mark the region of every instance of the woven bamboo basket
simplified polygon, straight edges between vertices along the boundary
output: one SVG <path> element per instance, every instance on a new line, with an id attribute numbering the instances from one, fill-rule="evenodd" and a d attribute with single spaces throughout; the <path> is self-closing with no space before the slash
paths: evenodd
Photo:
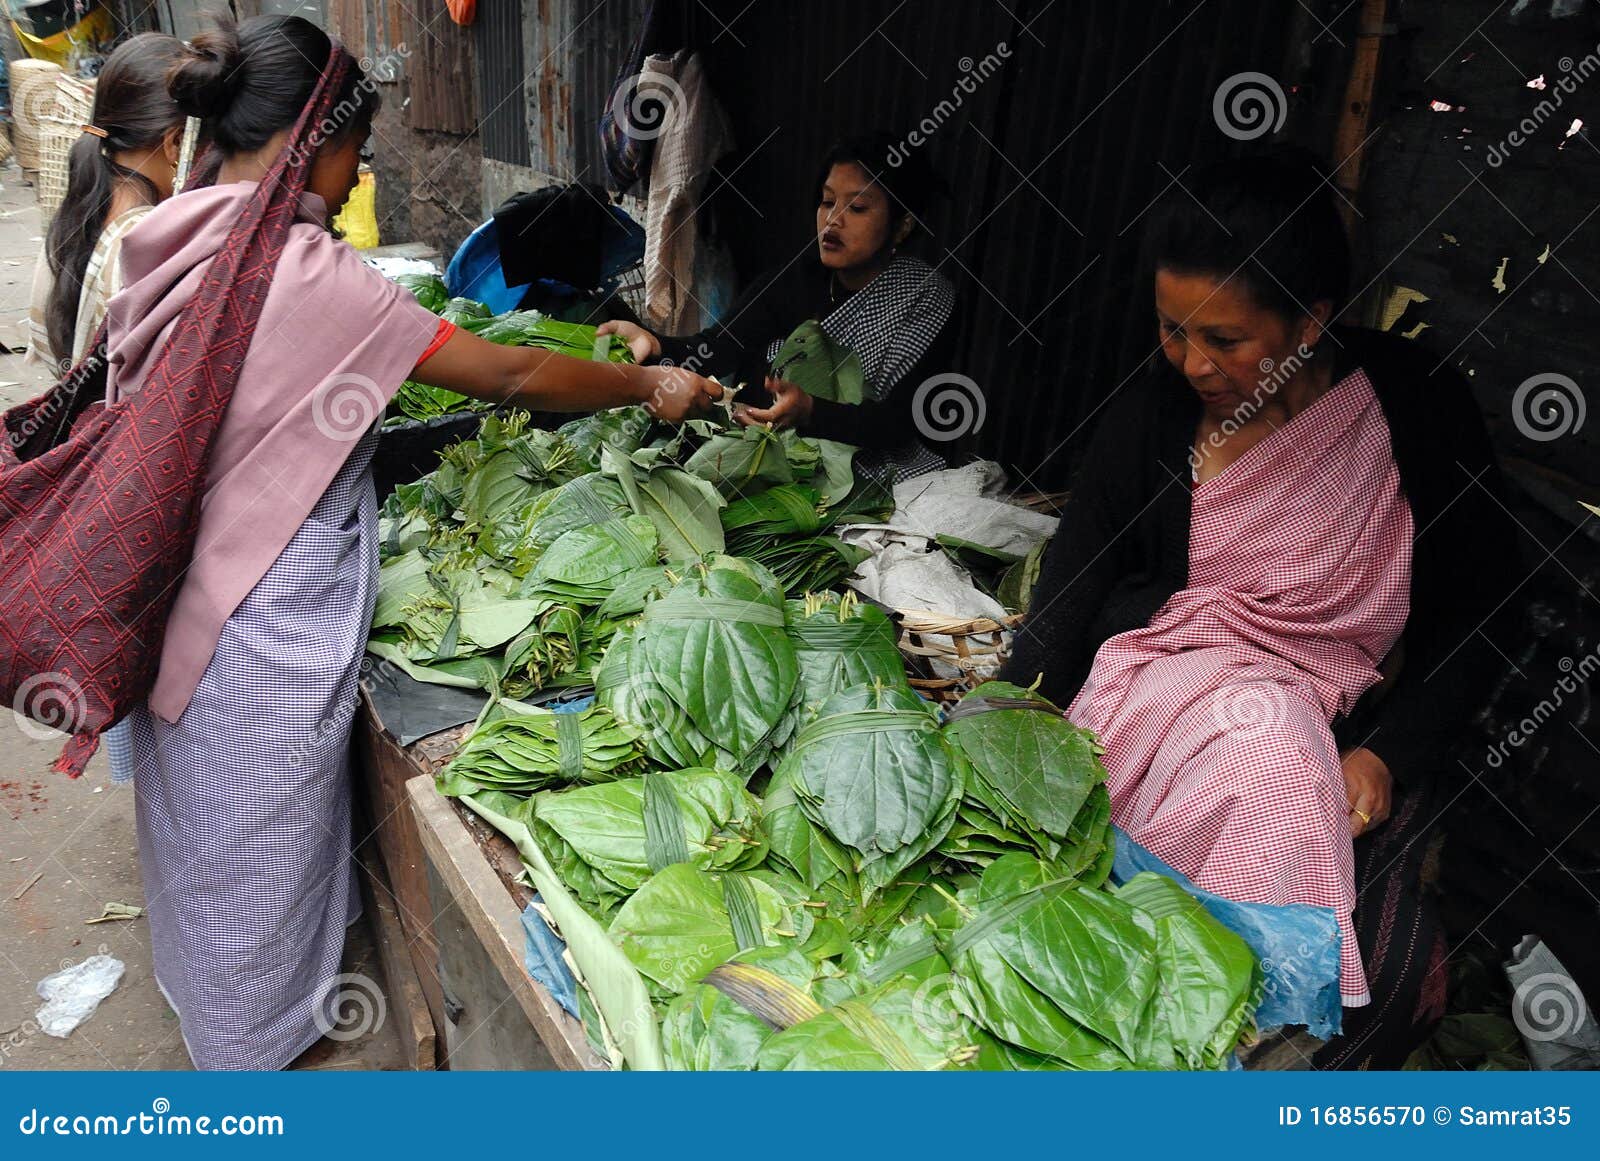
<path id="1" fill-rule="evenodd" d="M 39 170 L 41 137 L 49 118 L 55 113 L 56 95 L 56 79 L 63 73 L 58 65 L 45 61 L 25 59 L 11 62 L 9 66 L 9 79 L 13 126 L 13 143 L 19 165 L 28 170 Z"/>
<path id="2" fill-rule="evenodd" d="M 82 127 L 92 120 L 94 83 L 62 75 L 57 78 L 55 111 L 49 118 L 41 135 L 39 173 L 37 191 L 43 224 L 47 225 L 65 197 L 68 184 L 70 151 L 83 132 Z"/>
<path id="3" fill-rule="evenodd" d="M 894 615 L 900 629 L 898 646 L 907 663 L 911 686 L 944 705 L 953 704 L 982 681 L 992 678 L 1006 658 L 1010 633 L 1023 619 L 1021 615 L 1009 615 L 1002 620 L 953 618 L 930 612 L 900 611 Z"/>
<path id="4" fill-rule="evenodd" d="M 13 156 L 13 148 L 9 126 L 0 123 L 0 165 Z"/>

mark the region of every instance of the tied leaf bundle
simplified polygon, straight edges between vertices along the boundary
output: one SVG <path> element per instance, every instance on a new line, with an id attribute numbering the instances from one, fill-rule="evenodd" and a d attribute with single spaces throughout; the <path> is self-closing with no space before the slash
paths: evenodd
<path id="1" fill-rule="evenodd" d="M 606 708 L 595 706 L 577 713 L 516 712 L 479 725 L 436 781 L 440 793 L 453 796 L 486 789 L 526 795 L 555 786 L 604 782 L 640 774 L 645 767 L 637 729 L 616 720 Z"/>
<path id="2" fill-rule="evenodd" d="M 1255 959 L 1240 938 L 1220 925 L 1176 883 L 1156 875 L 1139 875 L 1114 895 L 1063 879 L 1050 863 L 1010 854 L 992 863 L 983 875 L 965 922 L 944 940 L 944 950 L 957 974 L 961 1005 L 981 1027 L 1011 1047 L 1074 1069 L 1219 1068 L 1242 1033 L 1257 984 Z"/>
<path id="3" fill-rule="evenodd" d="M 759 825 L 759 805 L 735 775 L 716 770 L 692 769 L 671 773 L 649 772 L 641 777 L 535 795 L 530 815 L 533 832 L 564 881 L 586 904 L 608 912 L 640 887 L 656 871 L 680 861 L 702 870 L 745 870 L 761 864 L 767 849 Z"/>
<path id="4" fill-rule="evenodd" d="M 1108 874 L 1115 847 L 1110 830 L 1110 802 L 1103 785 L 1107 774 L 1098 757 L 1103 750 L 1090 732 L 1070 724 L 1058 708 L 1031 691 L 1004 682 L 988 682 L 975 689 L 954 708 L 944 729 L 945 737 L 966 756 L 972 770 L 956 822 L 940 849 L 946 857 L 982 868 L 1007 853 L 1020 852 L 1056 862 L 1063 872 L 1098 886 Z"/>
<path id="5" fill-rule="evenodd" d="M 776 773 L 791 784 L 806 817 L 855 852 L 862 879 L 863 896 L 870 897 L 889 885 L 896 875 L 938 846 L 953 824 L 967 778 L 966 760 L 941 735 L 933 709 L 904 686 L 865 685 L 848 688 L 827 698 L 797 736 Z"/>
<path id="6" fill-rule="evenodd" d="M 686 863 L 675 863 L 654 874 L 618 910 L 610 923 L 610 934 L 628 958 L 654 986 L 659 995 L 676 996 L 738 952 L 761 946 L 795 945 L 806 936 L 804 908 L 797 908 L 760 872 L 708 872 Z"/>
<path id="7" fill-rule="evenodd" d="M 717 557 L 710 566 L 698 566 L 666 595 L 647 604 L 637 625 L 617 635 L 596 676 L 597 700 L 643 732 L 649 756 L 667 767 L 706 766 L 750 774 L 790 737 L 794 727 L 794 700 L 798 690 L 798 661 L 784 626 L 783 596 L 771 576 L 750 563 Z"/>
<path id="8" fill-rule="evenodd" d="M 787 601 L 787 628 L 799 662 L 802 703 L 812 711 L 830 696 L 852 686 L 877 684 L 886 687 L 907 686 L 904 662 L 897 647 L 894 625 L 879 607 L 861 602 L 854 592 L 808 594 L 804 599 Z"/>

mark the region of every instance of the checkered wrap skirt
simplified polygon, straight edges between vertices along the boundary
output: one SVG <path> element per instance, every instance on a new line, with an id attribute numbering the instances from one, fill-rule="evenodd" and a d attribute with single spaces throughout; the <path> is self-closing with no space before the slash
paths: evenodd
<path id="1" fill-rule="evenodd" d="M 1386 422 L 1366 375 L 1358 370 L 1193 492 L 1188 586 L 1171 597 L 1146 627 L 1111 637 L 1098 651 L 1087 682 L 1068 712 L 1074 723 L 1096 730 L 1105 745 L 1114 820 L 1141 844 L 1209 890 L 1245 902 L 1318 905 L 1334 909 L 1341 926 L 1341 994 L 1347 1007 L 1371 1001 L 1352 922 L 1356 888 L 1346 791 L 1330 723 L 1378 680 L 1377 667 L 1399 637 L 1409 611 L 1411 517 L 1392 455 Z"/>
<path id="2" fill-rule="evenodd" d="M 347 927 L 361 912 L 352 863 L 349 745 L 360 665 L 376 593 L 376 501 L 369 467 L 378 433 L 365 435 L 293 539 L 224 626 L 214 657 L 185 713 L 170 725 L 141 707 L 130 717 L 136 763 L 137 834 L 158 984 L 176 1011 L 191 1059 L 201 1069 L 281 1069 L 290 1063 L 328 1029 Z"/>

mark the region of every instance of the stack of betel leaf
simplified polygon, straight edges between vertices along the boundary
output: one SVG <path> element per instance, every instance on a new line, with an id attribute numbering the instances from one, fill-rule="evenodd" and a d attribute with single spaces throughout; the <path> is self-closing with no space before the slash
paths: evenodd
<path id="1" fill-rule="evenodd" d="M 436 472 L 397 489 L 384 506 L 378 600 L 369 649 L 420 680 L 526 698 L 537 691 L 588 684 L 619 626 L 640 616 L 647 601 L 681 585 L 694 563 L 729 550 L 747 560 L 780 559 L 774 616 L 782 620 L 782 598 L 842 584 L 863 553 L 820 531 L 838 522 L 882 519 L 888 512 L 881 489 L 857 485 L 850 466 L 855 449 L 832 442 L 698 421 L 664 432 L 640 407 L 586 417 L 553 432 L 531 427 L 526 412 L 485 416 L 479 436 L 447 447 Z M 682 765 L 701 760 L 680 747 Z"/>
<path id="2" fill-rule="evenodd" d="M 836 594 L 784 601 L 779 585 L 759 565 L 715 556 L 646 601 L 638 618 L 620 631 L 597 673 L 598 704 L 581 715 L 543 714 L 541 727 L 507 726 L 504 718 L 477 731 L 438 783 L 492 821 L 525 850 L 537 848 L 550 874 L 534 879 L 546 898 L 563 891 L 576 905 L 561 924 L 591 1000 L 584 1004 L 586 1027 L 614 1064 L 678 1069 L 951 1069 L 1226 1068 L 1261 986 L 1255 956 L 1175 881 L 1143 874 L 1114 889 L 1108 880 L 1115 847 L 1097 741 L 1027 689 L 995 683 L 979 687 L 943 721 L 909 688 L 881 611 Z M 633 1016 L 622 1017 L 635 1040 L 627 1049 L 607 1028 L 620 1000 L 585 936 L 617 951 L 635 984 Z M 644 769 L 622 763 L 590 716 L 638 742 Z M 576 717 L 567 745 L 594 748 L 593 760 L 562 754 L 555 718 Z M 498 734 L 514 734 L 509 756 Z"/>
<path id="3" fill-rule="evenodd" d="M 1113 884 L 1116 841 L 1098 741 L 1031 690 L 990 681 L 945 713 L 912 690 L 890 618 L 841 588 L 856 555 L 830 534 L 839 523 L 885 520 L 883 494 L 854 480 L 848 446 L 700 420 L 666 432 L 635 408 L 537 432 L 519 415 L 486 418 L 480 437 L 454 446 L 430 476 L 399 489 L 384 508 L 380 590 L 370 649 L 421 680 L 487 690 L 490 704 L 436 784 L 511 838 L 575 969 L 583 1024 L 597 1053 L 615 1067 L 694 1069 L 1224 1069 L 1250 1025 L 1261 982 L 1251 949 L 1175 881 L 1148 874 Z M 809 333 L 789 354 L 848 395 L 857 373 L 825 340 Z M 520 701 L 535 692 L 594 685 L 594 700 L 553 712 Z"/>
<path id="4" fill-rule="evenodd" d="M 615 336 L 599 336 L 595 326 L 552 319 L 538 312 L 514 310 L 496 316 L 483 304 L 467 298 L 450 297 L 444 283 L 437 275 L 400 275 L 394 280 L 412 292 L 418 302 L 444 319 L 488 341 L 507 346 L 534 346 L 585 360 L 633 361 L 624 341 Z M 455 413 L 487 409 L 493 406 L 441 388 L 407 379 L 391 399 L 387 426 L 412 420 L 424 421 Z"/>

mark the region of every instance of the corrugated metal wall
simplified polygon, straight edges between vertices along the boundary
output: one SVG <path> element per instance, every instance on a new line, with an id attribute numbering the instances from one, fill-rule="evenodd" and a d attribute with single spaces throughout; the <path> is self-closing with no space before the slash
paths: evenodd
<path id="1" fill-rule="evenodd" d="M 713 83 L 734 121 L 741 154 L 724 167 L 729 185 L 715 205 L 745 276 L 796 257 L 810 246 L 814 168 L 829 143 L 853 131 L 912 126 L 959 93 L 961 105 L 938 125 L 929 149 L 953 185 L 953 197 L 929 218 L 936 236 L 927 256 L 955 280 L 964 300 L 960 369 L 981 384 L 989 416 L 971 449 L 1000 457 L 1041 489 L 1063 483 L 1072 449 L 1101 401 L 1154 350 L 1154 330 L 1146 297 L 1133 282 L 1139 215 L 1185 168 L 1236 148 L 1212 121 L 1212 97 L 1219 80 L 1245 70 L 1283 74 L 1286 33 L 1294 6 L 1235 0 L 1029 0 L 930 5 L 867 2 L 796 7 L 763 0 L 708 0 L 690 11 L 693 41 L 706 56 Z M 957 85 L 1004 41 L 1011 55 L 1001 70 L 965 94 Z"/>
<path id="2" fill-rule="evenodd" d="M 446 132 L 464 136 L 473 132 L 478 123 L 475 93 L 474 35 L 471 29 L 454 24 L 443 4 L 407 10 L 408 73 L 412 79 L 407 91 L 406 124 L 413 129 Z M 488 3 L 486 11 L 500 6 Z"/>
<path id="3" fill-rule="evenodd" d="M 529 138 L 526 132 L 522 11 L 521 0 L 495 0 L 480 7 L 476 21 L 477 91 L 480 112 L 479 127 L 483 157 L 525 166 L 530 164 Z"/>

